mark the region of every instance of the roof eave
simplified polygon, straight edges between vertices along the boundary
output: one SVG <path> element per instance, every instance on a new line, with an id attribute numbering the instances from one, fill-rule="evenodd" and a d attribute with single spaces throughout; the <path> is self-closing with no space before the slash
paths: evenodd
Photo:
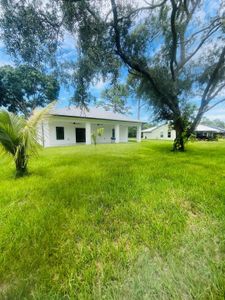
<path id="1" fill-rule="evenodd" d="M 60 117 L 78 118 L 85 119 L 101 120 L 114 121 L 122 122 L 133 123 L 142 123 L 140 124 L 144 123 L 143 121 L 135 120 L 126 120 L 112 119 L 104 118 L 98 117 L 100 118 L 95 117 L 81 116 L 72 116 L 68 115 L 56 114 L 50 114 L 51 116 Z"/>

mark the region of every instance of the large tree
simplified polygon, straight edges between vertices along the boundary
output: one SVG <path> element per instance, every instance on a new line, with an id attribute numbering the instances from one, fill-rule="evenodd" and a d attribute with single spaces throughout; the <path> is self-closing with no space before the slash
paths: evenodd
<path id="1" fill-rule="evenodd" d="M 88 88 L 92 81 L 98 79 L 110 79 L 112 84 L 116 84 L 122 73 L 123 77 L 130 76 L 129 81 L 135 83 L 137 94 L 142 97 L 153 106 L 158 119 L 170 121 L 177 133 L 177 137 L 174 143 L 174 150 L 184 150 L 184 142 L 191 134 L 207 110 L 225 101 L 224 92 L 225 84 L 224 80 L 225 68 L 224 11 L 223 0 L 212 2 L 205 0 L 167 0 L 157 1 L 145 0 L 141 1 L 103 0 L 64 0 L 38 1 L 25 0 L 21 1 L 13 0 L 9 1 L 1 0 L 3 12 L 1 22 L 4 40 L 8 50 L 12 54 L 18 59 L 22 59 L 38 65 L 41 61 L 52 61 L 48 60 L 56 50 L 65 31 L 73 35 L 76 40 L 76 52 L 77 60 L 74 65 L 73 81 L 76 88 L 74 99 L 82 104 L 87 105 L 89 97 Z"/>
<path id="2" fill-rule="evenodd" d="M 57 79 L 52 75 L 48 75 L 32 67 L 25 65 L 21 65 L 18 67 L 6 66 L 0 67 L 0 106 L 7 108 L 10 111 L 16 113 L 21 113 L 27 116 L 31 113 L 35 107 L 40 106 L 45 106 L 51 102 L 57 99 L 59 91 L 59 85 Z"/>

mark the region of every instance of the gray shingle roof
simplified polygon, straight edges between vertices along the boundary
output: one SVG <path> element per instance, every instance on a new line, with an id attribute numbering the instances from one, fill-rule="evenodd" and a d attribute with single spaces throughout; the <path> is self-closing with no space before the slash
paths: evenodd
<path id="1" fill-rule="evenodd" d="M 86 118 L 95 119 L 108 120 L 112 120 L 123 121 L 128 122 L 143 123 L 142 121 L 133 119 L 125 115 L 117 113 L 111 112 L 113 111 L 108 111 L 103 108 L 94 107 L 90 107 L 88 110 L 84 110 L 78 107 L 72 106 L 68 107 L 62 108 L 55 108 L 50 111 L 50 114 L 56 116 L 64 116 L 73 117 Z"/>
<path id="2" fill-rule="evenodd" d="M 200 124 L 196 127 L 195 131 L 200 132 L 212 132 L 219 133 L 223 131 L 217 128 L 212 127 L 205 125 Z"/>

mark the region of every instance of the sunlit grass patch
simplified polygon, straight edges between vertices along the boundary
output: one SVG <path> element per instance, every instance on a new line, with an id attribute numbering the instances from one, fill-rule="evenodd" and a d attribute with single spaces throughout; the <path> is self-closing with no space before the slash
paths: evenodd
<path id="1" fill-rule="evenodd" d="M 196 143 L 188 145 L 188 151 L 184 153 L 174 153 L 170 151 L 171 145 L 166 142 L 145 142 L 141 143 L 83 146 L 46 149 L 42 151 L 39 158 L 30 162 L 30 176 L 18 179 L 13 178 L 13 165 L 8 158 L 0 158 L 0 294 L 3 299 L 156 299 L 223 299 L 225 284 L 224 275 L 225 190 L 225 174 L 225 143 Z"/>

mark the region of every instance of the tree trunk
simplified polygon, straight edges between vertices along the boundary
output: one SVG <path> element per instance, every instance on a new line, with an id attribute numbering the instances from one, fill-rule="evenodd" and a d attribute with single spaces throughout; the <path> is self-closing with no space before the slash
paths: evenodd
<path id="1" fill-rule="evenodd" d="M 182 152 L 185 151 L 185 133 L 182 127 L 183 126 L 177 125 L 175 126 L 176 136 L 176 137 L 173 144 L 173 151 L 178 151 Z"/>
<path id="2" fill-rule="evenodd" d="M 18 152 L 15 158 L 16 172 L 16 177 L 22 177 L 28 173 L 27 166 L 27 157 L 26 152 L 24 147 L 21 147 L 18 151 Z"/>

